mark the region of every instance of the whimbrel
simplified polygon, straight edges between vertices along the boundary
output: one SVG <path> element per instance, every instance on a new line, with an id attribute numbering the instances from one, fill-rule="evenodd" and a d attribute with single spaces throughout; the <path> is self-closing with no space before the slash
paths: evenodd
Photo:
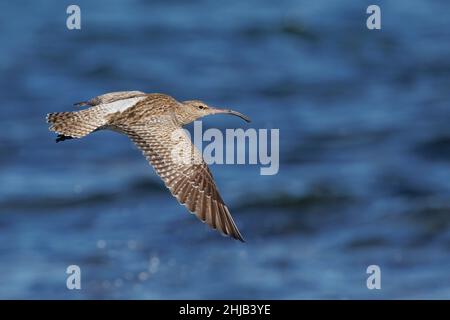
<path id="1" fill-rule="evenodd" d="M 126 134 L 138 147 L 174 196 L 201 220 L 213 228 L 240 241 L 244 241 L 228 209 L 218 191 L 211 172 L 200 154 L 181 127 L 207 115 L 223 113 L 235 115 L 249 122 L 248 118 L 242 114 L 233 110 L 213 108 L 198 100 L 179 102 L 170 96 L 156 93 L 148 94 L 138 91 L 124 91 L 104 94 L 85 102 L 81 102 L 76 105 L 89 107 L 78 111 L 49 113 L 46 120 L 50 125 L 50 130 L 58 134 L 56 141 L 83 137 L 95 131 L 107 129 Z M 191 150 L 191 161 L 179 161 L 173 155 L 173 149 L 175 145 Z M 174 141 L 174 132 L 181 132 L 176 139 Z"/>

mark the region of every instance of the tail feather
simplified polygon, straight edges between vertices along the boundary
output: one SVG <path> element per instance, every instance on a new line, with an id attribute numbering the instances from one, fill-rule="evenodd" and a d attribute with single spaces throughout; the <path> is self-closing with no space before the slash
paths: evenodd
<path id="1" fill-rule="evenodd" d="M 47 121 L 50 125 L 49 130 L 53 131 L 59 134 L 60 136 L 58 141 L 62 141 L 68 138 L 79 138 L 83 137 L 101 127 L 104 123 L 104 119 L 97 117 L 95 111 L 88 109 L 80 111 L 72 112 L 61 112 L 51 113 L 47 115 Z"/>
<path id="2" fill-rule="evenodd" d="M 56 143 L 67 140 L 73 139 L 72 137 L 63 135 L 62 134 L 58 134 L 57 138 L 55 139 Z"/>

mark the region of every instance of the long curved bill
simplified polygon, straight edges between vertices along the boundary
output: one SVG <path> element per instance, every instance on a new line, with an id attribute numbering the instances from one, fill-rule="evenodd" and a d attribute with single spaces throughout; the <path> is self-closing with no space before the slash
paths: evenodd
<path id="1" fill-rule="evenodd" d="M 248 117 L 241 113 L 230 109 L 224 109 L 214 108 L 215 113 L 229 114 L 234 115 L 238 117 L 239 117 L 248 123 L 252 121 L 248 118 Z"/>

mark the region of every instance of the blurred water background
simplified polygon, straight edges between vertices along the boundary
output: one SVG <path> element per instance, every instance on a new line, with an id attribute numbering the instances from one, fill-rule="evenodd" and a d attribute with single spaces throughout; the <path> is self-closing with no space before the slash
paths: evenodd
<path id="1" fill-rule="evenodd" d="M 1 1 L 0 6 L 0 128 L 0 298 L 61 299 L 99 298 L 174 299 L 254 298 L 259 299 L 360 298 L 365 299 L 450 298 L 450 32 L 450 2 L 442 0 L 366 1 L 283 0 L 275 1 L 133 1 L 75 1 L 81 8 L 82 30 L 70 32 L 66 27 L 68 1 Z M 106 92 L 134 90 L 168 93 L 181 100 L 198 98 L 212 104 L 232 107 L 253 118 L 250 127 L 235 117 L 217 116 L 204 119 L 203 128 L 280 128 L 280 172 L 275 176 L 261 176 L 255 165 L 212 165 L 219 189 L 248 243 L 244 244 L 223 237 L 207 228 L 175 201 L 128 138 L 109 132 L 96 133 L 84 139 L 56 144 L 44 121 L 47 112 L 75 110 L 71 104 Z M 372 3 L 382 6 L 382 31 L 369 31 L 366 27 L 366 7 Z M 82 269 L 82 290 L 67 290 L 65 268 L 74 263 Z M 366 289 L 366 267 L 373 264 L 382 267 L 382 290 Z"/>

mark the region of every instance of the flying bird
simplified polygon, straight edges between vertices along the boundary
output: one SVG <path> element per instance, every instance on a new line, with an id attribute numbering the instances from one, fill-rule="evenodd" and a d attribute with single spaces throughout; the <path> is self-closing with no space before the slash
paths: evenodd
<path id="1" fill-rule="evenodd" d="M 193 100 L 180 102 L 168 95 L 156 93 L 149 94 L 138 91 L 123 91 L 104 94 L 84 102 L 80 102 L 74 105 L 87 107 L 86 109 L 70 112 L 59 112 L 47 114 L 47 121 L 50 125 L 49 130 L 57 133 L 57 142 L 75 138 L 81 138 L 93 132 L 101 130 L 112 130 L 127 135 L 143 153 L 167 187 L 180 203 L 184 205 L 201 220 L 222 233 L 244 242 L 243 238 L 236 225 L 216 186 L 212 173 L 203 159 L 200 152 L 192 143 L 182 127 L 204 116 L 214 114 L 228 114 L 235 115 L 250 123 L 250 119 L 234 110 L 214 108 L 199 100 Z M 182 149 L 189 156 L 181 156 L 175 148 Z"/>

